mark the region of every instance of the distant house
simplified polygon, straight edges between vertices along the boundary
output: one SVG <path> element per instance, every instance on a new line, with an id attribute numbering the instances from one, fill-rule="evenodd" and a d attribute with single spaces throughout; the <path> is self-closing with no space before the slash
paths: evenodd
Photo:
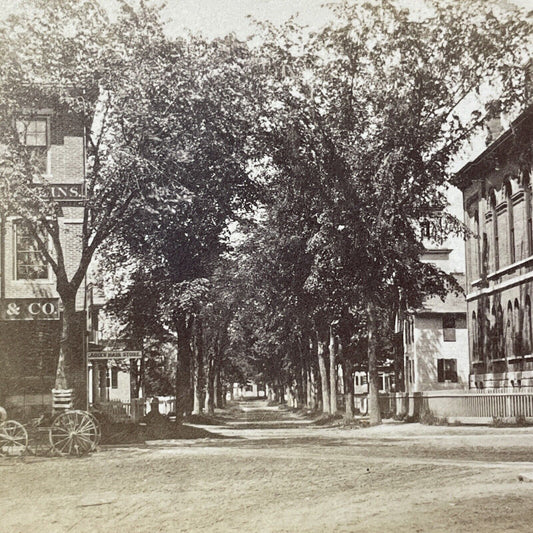
<path id="1" fill-rule="evenodd" d="M 469 382 L 468 340 L 466 318 L 466 303 L 464 295 L 449 293 L 444 301 L 438 296 L 427 298 L 420 309 L 408 309 L 403 318 L 404 382 L 405 392 L 415 392 L 458 389 L 467 389 Z M 428 238 L 426 248 L 421 260 L 435 264 L 444 271 L 453 275 L 463 287 L 465 282 L 464 267 L 464 241 L 457 237 L 450 237 L 440 247 L 435 247 Z M 461 217 L 460 196 L 458 189 L 450 189 L 448 193 L 452 214 Z"/>
<path id="2" fill-rule="evenodd" d="M 103 309 L 106 301 L 103 291 L 90 283 L 87 289 L 87 310 L 88 360 L 89 404 L 92 405 L 110 401 L 119 401 L 127 403 L 131 401 L 131 381 L 130 368 L 131 360 L 127 358 L 122 359 L 122 354 L 128 355 L 124 340 L 118 340 L 110 337 L 104 326 L 110 321 Z M 116 353 L 116 358 L 107 358 L 105 353 Z"/>
<path id="3" fill-rule="evenodd" d="M 532 178 L 533 106 L 529 105 L 505 132 L 493 136 L 489 145 L 477 158 L 462 168 L 457 177 L 458 185 L 463 192 L 465 220 L 471 234 L 466 245 L 466 283 L 470 361 L 470 387 L 479 389 L 511 387 L 516 389 L 533 386 L 533 346 L 531 301 L 533 297 L 533 243 Z"/>
<path id="4" fill-rule="evenodd" d="M 118 401 L 129 403 L 131 399 L 130 359 L 120 359 L 120 352 L 125 352 L 124 342 L 109 338 L 106 334 L 104 326 L 107 318 L 103 309 L 106 301 L 103 291 L 90 283 L 87 290 L 87 305 L 88 361 L 89 404 L 93 405 L 111 401 Z M 106 358 L 105 354 L 110 352 L 117 353 L 117 358 Z"/>

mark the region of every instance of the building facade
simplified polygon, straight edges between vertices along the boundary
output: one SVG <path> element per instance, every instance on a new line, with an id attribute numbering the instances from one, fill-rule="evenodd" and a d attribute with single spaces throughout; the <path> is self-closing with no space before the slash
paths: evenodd
<path id="1" fill-rule="evenodd" d="M 533 107 L 530 106 L 472 162 L 463 167 L 457 176 L 457 182 L 463 193 L 465 223 L 471 233 L 466 243 L 466 283 L 470 362 L 470 387 L 478 389 L 520 388 L 533 386 L 533 355 L 531 301 L 533 297 L 533 255 L 531 170 L 533 133 Z"/>
<path id="2" fill-rule="evenodd" d="M 101 354 L 105 357 L 105 351 L 122 352 L 128 353 L 124 348 L 124 341 L 118 341 L 109 337 L 109 328 L 104 327 L 111 322 L 104 309 L 106 299 L 103 290 L 90 283 L 88 283 L 86 301 L 87 309 L 88 359 L 88 402 L 90 406 L 101 405 L 107 402 L 121 402 L 128 403 L 132 400 L 131 375 L 131 365 L 136 364 L 136 360 L 125 359 L 117 354 L 117 358 L 93 358 L 93 354 Z M 142 398 L 142 389 L 137 392 Z"/>
<path id="3" fill-rule="evenodd" d="M 54 385 L 59 347 L 61 305 L 55 287 L 55 276 L 21 219 L 0 208 L 0 404 L 12 409 L 21 408 L 31 411 L 32 407 L 51 406 L 51 390 Z M 60 238 L 68 272 L 71 276 L 80 259 L 85 169 L 84 129 L 82 121 L 68 113 L 53 109 L 42 109 L 18 116 L 15 120 L 20 140 L 31 152 L 42 172 L 43 180 L 49 184 L 48 192 L 60 205 Z M 79 313 L 79 351 L 84 352 L 84 284 L 78 292 L 76 309 Z"/>
<path id="4" fill-rule="evenodd" d="M 466 320 L 466 302 L 463 295 L 449 293 L 444 301 L 437 297 L 427 298 L 420 309 L 412 309 L 407 312 L 403 324 L 404 370 L 404 388 L 406 392 L 417 392 L 441 390 L 462 390 L 468 388 L 469 378 L 468 340 Z M 435 248 L 434 241 L 428 239 L 425 243 L 425 251 L 421 260 L 435 265 L 445 272 L 453 275 L 461 286 L 465 284 L 464 265 L 464 243 L 461 237 L 450 237 L 440 246 Z M 458 217 L 462 215 L 460 190 L 451 187 L 448 192 L 451 213 Z"/>

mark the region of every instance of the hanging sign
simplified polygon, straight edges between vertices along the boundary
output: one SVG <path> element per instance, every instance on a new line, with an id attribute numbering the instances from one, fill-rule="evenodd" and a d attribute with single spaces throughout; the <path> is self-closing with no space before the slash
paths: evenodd
<path id="1" fill-rule="evenodd" d="M 0 302 L 0 319 L 5 320 L 59 320 L 59 299 L 27 299 L 21 298 L 19 299 L 6 299 Z"/>
<path id="2" fill-rule="evenodd" d="M 88 351 L 88 360 L 99 360 L 122 359 L 140 359 L 142 356 L 142 351 Z"/>

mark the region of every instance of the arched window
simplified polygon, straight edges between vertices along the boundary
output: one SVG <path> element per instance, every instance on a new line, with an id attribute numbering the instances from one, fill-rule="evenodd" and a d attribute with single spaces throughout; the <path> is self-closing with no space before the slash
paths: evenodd
<path id="1" fill-rule="evenodd" d="M 531 303 L 529 295 L 526 295 L 525 300 L 524 314 L 523 323 L 523 355 L 532 354 L 532 347 L 531 343 L 532 339 L 532 334 L 531 311 Z"/>
<path id="2" fill-rule="evenodd" d="M 481 240 L 479 218 L 479 214 L 477 210 L 474 213 L 474 226 L 473 230 L 475 234 L 474 237 L 472 253 L 473 255 L 473 259 L 472 263 L 474 267 L 475 276 L 481 277 L 485 274 L 483 260 L 481 253 Z"/>
<path id="3" fill-rule="evenodd" d="M 498 318 L 496 309 L 494 305 L 493 305 L 491 313 L 490 343 L 490 347 L 489 354 L 487 354 L 487 359 L 489 360 L 494 358 L 498 358 Z"/>
<path id="4" fill-rule="evenodd" d="M 515 299 L 514 303 L 513 324 L 513 353 L 516 358 L 522 355 L 522 325 L 520 305 L 518 299 Z"/>
<path id="5" fill-rule="evenodd" d="M 478 348 L 478 341 L 479 333 L 475 310 L 472 313 L 472 321 L 471 328 L 472 336 L 471 334 L 472 342 L 471 346 L 472 360 L 474 361 L 478 361 L 480 360 Z"/>
<path id="6" fill-rule="evenodd" d="M 532 195 L 530 178 L 529 171 L 524 170 L 522 176 L 522 180 L 524 192 L 524 219 L 526 222 L 527 244 L 527 250 L 528 256 L 533 254 L 533 231 L 532 212 L 532 208 L 531 195 Z"/>
<path id="7" fill-rule="evenodd" d="M 496 207 L 497 205 L 496 196 L 494 190 L 490 193 L 490 204 L 492 216 L 493 245 L 494 251 L 494 270 L 499 270 L 499 243 L 498 226 L 497 211 Z"/>
<path id="8" fill-rule="evenodd" d="M 513 318 L 513 307 L 511 301 L 509 301 L 507 307 L 507 311 L 505 331 L 504 337 L 505 341 L 505 358 L 508 359 L 513 358 L 513 335 L 514 331 Z"/>
<path id="9" fill-rule="evenodd" d="M 504 326 L 504 316 L 502 306 L 498 305 L 497 313 L 496 318 L 496 336 L 495 359 L 501 359 L 505 357 Z"/>
<path id="10" fill-rule="evenodd" d="M 510 181 L 505 182 L 505 192 L 507 208 L 508 234 L 508 240 L 509 260 L 510 264 L 515 262 L 515 240 L 514 219 L 513 210 L 512 189 Z"/>

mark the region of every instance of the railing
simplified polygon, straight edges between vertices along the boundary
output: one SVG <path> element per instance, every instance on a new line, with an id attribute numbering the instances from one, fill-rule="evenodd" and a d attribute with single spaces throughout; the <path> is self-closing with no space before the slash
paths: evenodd
<path id="1" fill-rule="evenodd" d="M 128 421 L 130 420 L 136 422 L 140 420 L 146 413 L 146 399 L 134 399 L 129 402 L 125 402 L 118 400 L 114 400 L 103 402 L 101 402 L 94 406 L 95 409 L 102 412 L 114 422 Z"/>
<path id="2" fill-rule="evenodd" d="M 523 417 L 528 418 L 533 418 L 533 392 L 515 391 L 494 392 L 478 391 L 473 392 L 465 391 L 430 391 L 418 393 L 397 393 L 381 394 L 379 400 L 382 417 L 407 416 L 417 417 L 424 413 L 428 413 L 438 418 L 448 418 L 499 419 Z"/>
<path id="3" fill-rule="evenodd" d="M 128 402 L 117 400 L 112 400 L 98 403 L 94 408 L 102 412 L 114 422 L 127 421 L 129 420 L 137 422 L 152 410 L 152 406 L 153 398 L 142 398 L 140 399 L 134 399 Z M 159 414 L 168 415 L 175 412 L 175 397 L 157 397 Z"/>

